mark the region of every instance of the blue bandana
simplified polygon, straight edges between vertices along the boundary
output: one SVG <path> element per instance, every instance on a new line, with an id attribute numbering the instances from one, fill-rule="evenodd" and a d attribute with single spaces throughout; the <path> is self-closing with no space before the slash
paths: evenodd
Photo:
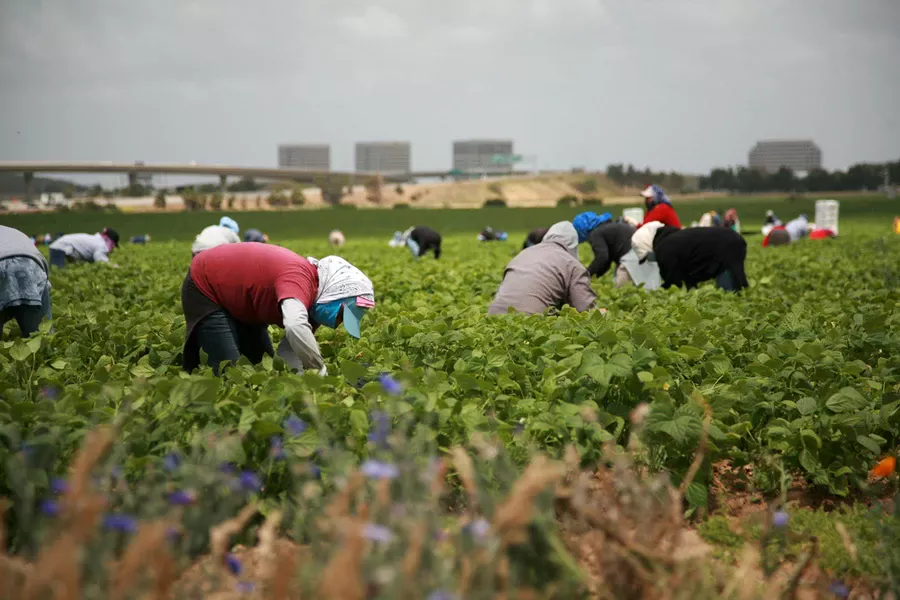
<path id="1" fill-rule="evenodd" d="M 580 244 L 586 241 L 591 231 L 600 225 L 612 220 L 612 216 L 609 212 L 599 215 L 594 212 L 588 211 L 580 214 L 573 219 L 573 225 L 578 235 L 578 240 Z"/>
<path id="2" fill-rule="evenodd" d="M 318 304 L 314 305 L 313 310 L 312 319 L 320 325 L 324 325 L 330 328 L 337 328 L 337 319 L 344 302 L 343 298 L 323 304 Z"/>

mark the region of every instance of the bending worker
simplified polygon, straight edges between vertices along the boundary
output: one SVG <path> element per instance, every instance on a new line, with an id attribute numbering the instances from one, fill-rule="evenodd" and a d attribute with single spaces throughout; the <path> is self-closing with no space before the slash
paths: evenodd
<path id="1" fill-rule="evenodd" d="M 109 255 L 119 244 L 119 234 L 111 228 L 105 228 L 102 232 L 94 234 L 76 233 L 64 235 L 50 244 L 50 264 L 56 267 L 63 268 L 70 261 L 77 261 L 109 263 Z"/>
<path id="2" fill-rule="evenodd" d="M 219 224 L 206 227 L 196 237 L 192 247 L 192 253 L 194 257 L 201 252 L 213 248 L 226 244 L 234 244 L 240 242 L 239 234 L 240 232 L 238 224 L 234 219 L 225 216 L 220 219 Z"/>
<path id="3" fill-rule="evenodd" d="M 581 312 L 594 308 L 596 295 L 591 287 L 589 274 L 577 258 L 578 244 L 578 235 L 572 223 L 565 221 L 552 225 L 541 243 L 521 251 L 505 268 L 504 277 L 487 313 L 495 315 L 507 313 L 511 309 L 521 313 L 540 314 L 552 307 L 558 309 L 567 304 Z"/>
<path id="4" fill-rule="evenodd" d="M 267 243 L 269 238 L 266 234 L 257 229 L 252 228 L 247 230 L 246 230 L 243 237 L 243 241 L 246 242 Z"/>
<path id="5" fill-rule="evenodd" d="M 435 259 L 439 259 L 441 254 L 442 237 L 438 232 L 430 228 L 423 226 L 416 226 L 409 231 L 406 237 L 406 244 L 415 258 L 423 257 L 427 252 L 433 251 Z"/>
<path id="6" fill-rule="evenodd" d="M 323 375 L 328 374 L 313 332 L 321 325 L 336 329 L 342 322 L 349 335 L 360 337 L 360 321 L 368 309 L 374 306 L 374 290 L 371 282 L 362 272 L 340 257 L 330 256 L 319 261 L 304 258 L 285 248 L 266 244 L 247 243 L 224 245 L 202 252 L 193 260 L 181 292 L 186 325 L 183 368 L 189 372 L 200 365 L 199 349 L 204 349 L 214 370 L 218 375 L 220 363 L 237 361 L 243 354 L 254 364 L 261 361 L 264 354 L 274 354 L 267 326 L 276 325 L 285 329 L 285 336 L 278 347 L 278 355 L 294 370 L 312 369 Z"/>
<path id="7" fill-rule="evenodd" d="M 40 321 L 44 318 L 51 319 L 50 284 L 48 277 L 48 263 L 27 235 L 16 229 L 0 225 L 0 334 L 4 324 L 11 319 L 16 319 L 23 337 L 27 337 L 38 330 Z"/>
<path id="8" fill-rule="evenodd" d="M 616 284 L 618 288 L 631 281 L 628 271 L 621 265 L 621 258 L 631 251 L 631 238 L 635 231 L 633 226 L 623 221 L 611 222 L 612 217 L 610 213 L 599 215 L 593 212 L 584 212 L 575 217 L 573 224 L 578 234 L 579 242 L 589 241 L 594 254 L 594 259 L 588 267 L 588 271 L 591 277 L 601 277 L 609 270 L 613 263 L 617 265 L 616 276 Z"/>
<path id="9" fill-rule="evenodd" d="M 671 202 L 665 193 L 659 186 L 654 184 L 649 186 L 640 193 L 644 197 L 647 210 L 642 226 L 652 222 L 659 222 L 672 227 L 681 228 L 681 224 L 677 214 L 674 209 Z"/>
<path id="10" fill-rule="evenodd" d="M 653 222 L 641 227 L 632 237 L 632 246 L 639 260 L 644 261 L 654 255 L 665 288 L 684 285 L 689 289 L 695 288 L 699 283 L 715 279 L 717 286 L 727 291 L 737 292 L 749 286 L 744 267 L 747 249 L 746 243 L 742 236 L 733 231 L 723 228 L 698 228 L 680 229 Z"/>

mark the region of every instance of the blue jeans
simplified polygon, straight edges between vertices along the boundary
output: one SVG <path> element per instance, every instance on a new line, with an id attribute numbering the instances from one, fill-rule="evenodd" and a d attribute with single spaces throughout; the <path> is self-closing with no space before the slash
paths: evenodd
<path id="1" fill-rule="evenodd" d="M 197 326 L 193 334 L 198 345 L 208 356 L 208 362 L 218 376 L 220 363 L 227 362 L 235 363 L 241 356 L 245 356 L 254 364 L 259 364 L 264 354 L 275 355 L 266 325 L 252 325 L 241 323 L 223 310 L 218 310 L 204 318 Z"/>
<path id="2" fill-rule="evenodd" d="M 64 268 L 66 265 L 67 259 L 67 255 L 61 250 L 54 249 L 50 249 L 50 264 L 55 267 Z"/>
<path id="3" fill-rule="evenodd" d="M 27 337 L 38 331 L 41 320 L 45 318 L 49 320 L 52 318 L 50 299 L 49 286 L 44 289 L 42 296 L 42 306 L 22 305 L 7 308 L 0 313 L 0 330 L 8 320 L 15 319 L 19 327 L 23 337 Z"/>
<path id="4" fill-rule="evenodd" d="M 724 291 L 733 292 L 738 291 L 734 281 L 734 277 L 730 269 L 726 269 L 717 276 L 715 280 L 718 287 Z"/>

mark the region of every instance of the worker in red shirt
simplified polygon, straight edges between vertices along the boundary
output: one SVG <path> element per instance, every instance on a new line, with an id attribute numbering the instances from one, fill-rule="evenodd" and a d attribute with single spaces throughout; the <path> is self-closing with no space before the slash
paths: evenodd
<path id="1" fill-rule="evenodd" d="M 641 196 L 644 197 L 647 211 L 643 221 L 642 226 L 652 222 L 659 222 L 672 227 L 681 228 L 680 221 L 669 199 L 664 192 L 659 186 L 654 184 L 649 186 L 641 192 Z"/>
<path id="2" fill-rule="evenodd" d="M 283 247 L 254 243 L 238 243 L 218 246 L 198 254 L 193 260 L 181 292 L 186 325 L 183 366 L 189 372 L 200 365 L 199 349 L 205 351 L 216 375 L 222 362 L 236 362 L 242 354 L 255 364 L 261 361 L 264 354 L 274 355 L 268 332 L 269 324 L 285 328 L 285 335 L 276 352 L 293 370 L 313 369 L 323 376 L 328 374 L 314 334 L 319 325 L 336 328 L 342 323 L 351 336 L 360 338 L 360 320 L 374 304 L 374 290 L 371 281 L 358 269 L 340 257 L 331 256 L 318 260 L 305 258 Z"/>

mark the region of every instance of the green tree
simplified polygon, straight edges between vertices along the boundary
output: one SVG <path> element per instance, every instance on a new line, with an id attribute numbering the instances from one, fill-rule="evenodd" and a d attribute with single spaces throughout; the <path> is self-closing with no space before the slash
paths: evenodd
<path id="1" fill-rule="evenodd" d="M 318 177 L 314 183 L 321 191 L 323 201 L 332 206 L 339 205 L 344 195 L 344 188 L 346 183 L 339 178 L 334 176 Z"/>
<path id="2" fill-rule="evenodd" d="M 221 191 L 217 191 L 211 195 L 209 201 L 210 209 L 214 211 L 220 211 L 222 206 L 223 200 L 223 195 Z"/>
<path id="3" fill-rule="evenodd" d="M 159 190 L 156 195 L 154 199 L 154 208 L 162 210 L 166 209 L 167 202 L 165 190 Z"/>

